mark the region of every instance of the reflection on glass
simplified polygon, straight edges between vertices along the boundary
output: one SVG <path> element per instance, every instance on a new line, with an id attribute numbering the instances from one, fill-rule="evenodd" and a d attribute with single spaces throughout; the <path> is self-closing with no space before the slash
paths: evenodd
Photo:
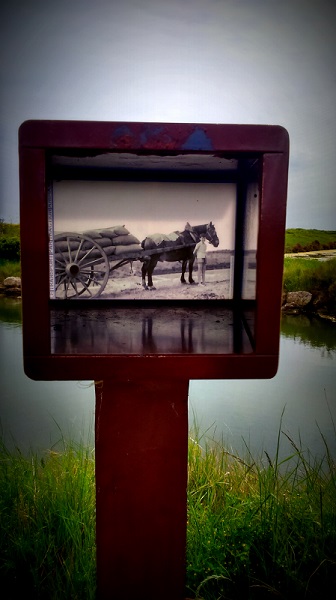
<path id="1" fill-rule="evenodd" d="M 227 309 L 203 309 L 181 307 L 141 308 L 132 307 L 132 309 L 116 308 L 101 308 L 97 310 L 56 309 L 51 311 L 51 350 L 53 354 L 128 354 L 137 355 L 160 354 L 218 354 L 247 353 L 252 351 L 252 346 L 241 319 L 234 311 Z"/>
<path id="2" fill-rule="evenodd" d="M 244 237 L 243 241 L 244 247 L 244 264 L 243 271 L 242 294 L 242 298 L 246 300 L 256 299 L 256 279 L 257 257 L 258 226 L 259 216 L 259 200 L 258 187 L 257 183 L 248 184 L 246 198 L 245 216 Z"/>

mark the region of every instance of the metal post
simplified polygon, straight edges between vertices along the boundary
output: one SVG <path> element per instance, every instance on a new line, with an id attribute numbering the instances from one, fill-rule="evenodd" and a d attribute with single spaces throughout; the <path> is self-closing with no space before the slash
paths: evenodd
<path id="1" fill-rule="evenodd" d="M 188 441 L 188 380 L 172 380 L 148 381 L 115 381 L 108 379 L 96 384 L 96 503 L 98 600 L 128 600 L 142 598 L 149 600 L 180 600 L 184 597 L 185 575 L 187 459 Z"/>

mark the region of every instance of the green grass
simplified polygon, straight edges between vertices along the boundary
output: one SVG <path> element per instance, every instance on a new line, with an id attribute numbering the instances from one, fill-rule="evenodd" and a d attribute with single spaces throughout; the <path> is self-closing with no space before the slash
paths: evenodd
<path id="1" fill-rule="evenodd" d="M 336 583 L 336 488 L 335 465 L 326 446 L 326 461 L 314 459 L 291 439 L 293 454 L 285 460 L 279 461 L 280 442 L 282 434 L 279 429 L 278 448 L 275 458 L 265 454 L 266 465 L 253 458 L 247 448 L 246 456 L 243 460 L 225 449 L 222 445 L 211 443 L 202 448 L 198 440 L 191 443 L 189 462 L 188 545 L 187 563 L 189 588 L 195 592 L 195 597 L 210 600 L 229 598 L 236 599 L 282 598 L 288 600 L 332 598 L 329 586 Z"/>
<path id="2" fill-rule="evenodd" d="M 325 288 L 328 289 L 331 284 L 336 280 L 336 259 L 332 259 L 325 261 L 321 261 L 313 259 L 297 258 L 284 258 L 284 286 L 287 291 L 302 290 L 317 290 Z"/>
<path id="3" fill-rule="evenodd" d="M 244 457 L 236 456 L 222 445 L 193 434 L 189 444 L 188 524 L 187 531 L 187 583 L 186 596 L 207 600 L 277 598 L 289 600 L 329 599 L 333 597 L 329 591 L 336 583 L 336 475 L 334 458 L 325 442 L 325 458 L 315 459 L 300 444 L 291 440 L 292 454 L 285 460 L 279 460 L 282 435 L 280 424 L 276 455 L 253 458 L 248 448 Z M 0 581 L 11 590 L 11 597 L 29 597 L 51 599 L 93 599 L 95 595 L 95 517 L 94 458 L 90 450 L 64 442 L 62 452 L 50 451 L 41 458 L 32 454 L 24 456 L 18 451 L 10 452 L 3 444 L 0 449 L 0 516 L 1 522 L 0 545 Z"/>
<path id="4" fill-rule="evenodd" d="M 0 282 L 3 282 L 6 278 L 11 276 L 20 277 L 21 275 L 21 265 L 19 260 L 16 261 L 3 259 L 0 258 Z"/>
<path id="5" fill-rule="evenodd" d="M 296 258 L 285 258 L 284 264 L 283 287 L 286 292 L 301 290 L 310 291 L 315 297 L 319 295 L 321 303 L 325 304 L 332 313 L 336 308 L 336 259 L 332 259 L 327 261 L 320 261 L 312 259 Z"/>
<path id="6" fill-rule="evenodd" d="M 336 244 L 336 231 L 331 230 L 329 231 L 323 230 L 295 228 L 297 229 L 287 229 L 285 236 L 285 252 L 288 253 L 298 251 L 312 249 L 310 250 L 319 249 L 323 249 L 323 246 L 330 247 L 330 244 Z M 315 244 L 315 247 L 310 247 L 316 242 L 320 243 L 320 247 Z"/>
<path id="7" fill-rule="evenodd" d="M 3 589 L 10 589 L 10 598 L 40 598 L 53 600 L 66 598 L 89 600 L 95 598 L 95 513 L 94 458 L 88 449 L 65 444 L 61 452 L 51 451 L 41 458 L 32 454 L 28 457 L 23 456 L 18 450 L 11 454 L 2 443 L 0 450 L 0 522 L 0 579 Z"/>

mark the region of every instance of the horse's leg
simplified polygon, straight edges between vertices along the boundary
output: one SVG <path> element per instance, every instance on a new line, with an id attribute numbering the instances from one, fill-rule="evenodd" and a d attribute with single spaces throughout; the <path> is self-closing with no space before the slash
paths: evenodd
<path id="1" fill-rule="evenodd" d="M 193 254 L 192 256 L 189 260 L 189 282 L 190 284 L 194 284 L 195 282 L 192 276 L 193 272 L 193 268 L 195 260 L 195 256 Z"/>
<path id="2" fill-rule="evenodd" d="M 182 272 L 181 277 L 180 279 L 182 284 L 186 284 L 185 275 L 186 270 L 187 262 L 188 259 L 184 259 L 182 262 Z"/>
<path id="3" fill-rule="evenodd" d="M 146 276 L 148 272 L 149 262 L 149 260 L 145 260 L 141 269 L 142 277 L 142 287 L 143 285 L 144 289 L 148 289 L 148 287 L 146 283 Z"/>
<path id="4" fill-rule="evenodd" d="M 150 261 L 149 261 L 147 274 L 148 276 L 148 287 L 150 290 L 154 290 L 156 289 L 154 285 L 153 284 L 152 275 L 155 268 L 157 264 L 158 260 L 158 258 L 152 257 Z"/>

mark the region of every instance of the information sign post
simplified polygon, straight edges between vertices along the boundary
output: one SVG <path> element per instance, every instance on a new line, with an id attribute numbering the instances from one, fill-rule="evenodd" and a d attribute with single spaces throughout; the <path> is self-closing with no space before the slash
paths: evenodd
<path id="1" fill-rule="evenodd" d="M 19 131 L 21 215 L 21 246 L 24 365 L 27 375 L 38 380 L 95 380 L 96 401 L 96 507 L 98 599 L 183 600 L 185 594 L 186 508 L 188 437 L 188 384 L 191 379 L 267 378 L 275 376 L 278 363 L 289 143 L 287 131 L 275 126 L 83 122 L 75 121 L 26 121 Z M 197 271 L 197 261 L 206 261 L 206 270 Z M 200 245 L 204 256 L 194 257 Z"/>

